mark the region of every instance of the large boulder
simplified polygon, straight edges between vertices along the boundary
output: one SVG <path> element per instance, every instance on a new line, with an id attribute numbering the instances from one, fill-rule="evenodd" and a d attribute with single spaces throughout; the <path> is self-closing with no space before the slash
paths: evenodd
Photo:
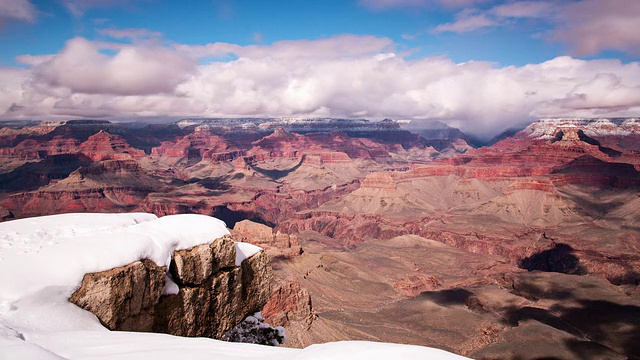
<path id="1" fill-rule="evenodd" d="M 182 285 L 194 286 L 201 285 L 205 280 L 210 278 L 212 274 L 216 273 L 225 268 L 232 268 L 235 264 L 235 259 L 236 253 L 234 243 L 230 236 L 226 236 L 215 241 L 208 246 L 198 246 L 191 249 L 176 251 L 172 259 L 170 269 L 172 277 L 177 284 Z"/>
<path id="2" fill-rule="evenodd" d="M 134 318 L 137 326 L 151 326 L 153 319 L 148 315 L 148 310 L 158 303 L 164 284 L 166 269 L 149 260 L 141 260 L 128 265 L 97 273 L 86 274 L 83 279 L 81 287 L 68 299 L 73 303 L 95 314 L 108 329 L 118 329 L 132 326 L 131 322 Z"/>
<path id="3" fill-rule="evenodd" d="M 246 317 L 260 311 L 270 296 L 273 277 L 269 259 L 265 252 L 261 251 L 243 261 L 240 266 L 235 266 L 235 242 L 226 235 L 212 243 L 174 252 L 169 271 L 178 287 L 177 292 L 163 291 L 167 269 L 147 260 L 138 261 L 128 265 L 97 273 L 85 275 L 80 287 L 71 297 L 70 301 L 95 314 L 106 327 L 112 330 L 156 332 L 168 333 L 174 335 L 218 338 L 241 322 Z"/>
<path id="4" fill-rule="evenodd" d="M 224 333 L 237 325 L 246 317 L 261 310 L 271 293 L 271 284 L 273 277 L 269 260 L 265 252 L 259 252 L 242 263 L 240 267 L 223 268 L 212 274 L 197 286 L 189 286 L 181 287 L 177 295 L 163 296 L 155 309 L 156 313 L 153 331 L 158 332 L 163 332 L 181 336 L 195 336 L 221 338 Z"/>

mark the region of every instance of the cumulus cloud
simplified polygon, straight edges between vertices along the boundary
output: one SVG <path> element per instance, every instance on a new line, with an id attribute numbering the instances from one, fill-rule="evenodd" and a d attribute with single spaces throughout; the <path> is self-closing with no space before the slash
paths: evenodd
<path id="1" fill-rule="evenodd" d="M 586 113 L 604 114 L 615 112 L 624 112 L 629 109 L 637 108 L 640 102 L 640 85 L 630 85 L 624 84 L 622 77 L 618 74 L 603 72 L 595 75 L 590 79 L 575 86 L 561 98 L 552 100 L 540 107 L 538 111 L 542 113 L 551 113 L 572 111 L 579 114 Z"/>
<path id="2" fill-rule="evenodd" d="M 22 86 L 27 80 L 29 76 L 29 70 L 19 69 L 1 68 L 0 66 L 0 114 L 3 112 L 10 114 L 19 114 L 22 109 L 20 103 L 22 102 L 23 98 Z"/>
<path id="3" fill-rule="evenodd" d="M 228 55 L 234 55 L 239 57 L 254 58 L 312 58 L 316 59 L 337 58 L 345 58 L 376 54 L 385 51 L 392 51 L 394 47 L 393 41 L 388 38 L 371 36 L 345 35 L 341 35 L 333 37 L 314 40 L 288 40 L 278 41 L 270 45 L 256 45 L 242 46 L 225 43 L 215 43 L 204 45 L 178 45 L 177 49 L 193 57 L 222 57 Z"/>
<path id="4" fill-rule="evenodd" d="M 288 41 L 265 45 L 210 44 L 202 47 L 182 45 L 160 48 L 149 48 L 139 44 L 126 46 L 112 55 L 101 54 L 98 45 L 81 38 L 72 39 L 61 52 L 42 59 L 37 57 L 25 58 L 31 69 L 8 69 L 0 73 L 0 83 L 11 77 L 11 85 L 0 91 L 0 113 L 5 118 L 63 115 L 88 116 L 321 116 L 411 119 L 438 119 L 480 136 L 490 137 L 508 127 L 542 116 L 623 116 L 640 112 L 640 62 L 626 64 L 613 60 L 581 60 L 570 57 L 561 57 L 537 64 L 503 67 L 487 62 L 456 63 L 446 57 L 408 58 L 393 51 L 395 45 L 389 39 L 364 36 L 340 36 L 312 41 Z M 197 65 L 193 65 L 196 56 L 209 57 L 213 54 L 233 56 Z"/>
<path id="5" fill-rule="evenodd" d="M 37 15 L 36 9 L 29 0 L 2 0 L 0 3 L 0 24 L 9 19 L 25 21 L 30 22 L 35 22 Z"/>
<path id="6" fill-rule="evenodd" d="M 68 41 L 61 52 L 52 56 L 40 57 L 20 57 L 19 60 L 33 66 L 33 81 L 42 83 L 48 86 L 65 88 L 74 93 L 104 94 L 119 95 L 147 95 L 161 93 L 170 93 L 195 70 L 195 62 L 169 48 L 157 46 L 136 45 L 125 45 L 119 44 L 108 49 L 111 50 L 117 49 L 116 55 L 108 55 L 101 52 L 105 48 L 78 36 Z"/>

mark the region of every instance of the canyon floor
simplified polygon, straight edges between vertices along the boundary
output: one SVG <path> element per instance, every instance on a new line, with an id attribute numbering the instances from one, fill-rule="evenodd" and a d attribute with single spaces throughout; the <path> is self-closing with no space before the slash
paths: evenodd
<path id="1" fill-rule="evenodd" d="M 640 185 L 640 122 L 636 119 L 589 119 L 539 120 L 520 132 L 490 146 L 474 149 L 458 131 L 420 131 L 421 136 L 402 129 L 394 121 L 373 122 L 327 119 L 291 122 L 257 118 L 252 124 L 218 120 L 191 121 L 143 127 L 127 126 L 101 121 L 71 121 L 0 128 L 0 216 L 3 220 L 65 212 L 150 212 L 160 216 L 181 213 L 199 213 L 222 218 L 235 235 L 268 250 L 276 278 L 276 290 L 263 312 L 272 325 L 284 325 L 288 333 L 287 346 L 302 347 L 321 342 L 359 339 L 433 346 L 478 359 L 609 359 L 640 358 Z"/>

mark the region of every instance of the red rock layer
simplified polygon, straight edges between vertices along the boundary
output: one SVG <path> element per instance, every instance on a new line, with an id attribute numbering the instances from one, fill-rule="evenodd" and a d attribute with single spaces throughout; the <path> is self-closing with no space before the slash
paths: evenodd
<path id="1" fill-rule="evenodd" d="M 313 311 L 312 300 L 308 291 L 300 286 L 298 282 L 290 280 L 278 284 L 273 291 L 270 298 L 262 310 L 262 314 L 266 322 L 273 326 L 287 326 L 293 322 L 302 323 L 302 325 L 308 329 L 312 324 L 316 316 Z"/>
<path id="2" fill-rule="evenodd" d="M 165 141 L 158 147 L 152 148 L 151 153 L 152 156 L 165 156 L 173 158 L 197 158 L 210 159 L 214 161 L 230 161 L 244 154 L 239 150 L 234 148 L 230 145 L 220 136 L 210 134 L 207 130 L 197 130 L 190 134 L 183 137 L 175 142 Z"/>
<path id="3" fill-rule="evenodd" d="M 86 141 L 79 145 L 78 150 L 94 161 L 111 160 L 122 160 L 134 158 L 139 158 L 145 156 L 144 151 L 131 147 L 128 142 L 118 135 L 113 135 L 101 130 L 97 133 L 89 137 Z"/>
<path id="4" fill-rule="evenodd" d="M 1 201 L 2 205 L 15 211 L 16 215 L 20 217 L 61 213 L 92 211 L 97 212 L 129 211 L 142 202 L 151 191 L 161 189 L 162 184 L 146 174 L 134 159 L 126 160 L 111 160 L 98 162 L 75 170 L 66 178 L 50 184 L 35 191 L 18 193 L 12 195 Z"/>
<path id="5" fill-rule="evenodd" d="M 318 156 L 326 163 L 333 163 L 349 162 L 353 158 L 362 158 L 366 159 L 384 157 L 388 157 L 389 155 L 387 147 L 369 139 L 352 138 L 343 133 L 317 133 L 304 135 L 288 132 L 282 128 L 277 128 L 272 134 L 252 143 L 253 147 L 247 154 L 256 156 L 287 157 L 292 158 L 299 157 L 305 154 Z"/>
<path id="6" fill-rule="evenodd" d="M 78 152 L 78 146 L 80 145 L 80 141 L 72 138 L 68 138 L 60 136 L 55 136 L 50 140 L 42 142 L 34 139 L 27 139 L 22 141 L 15 146 L 10 148 L 4 148 L 0 149 L 0 156 L 17 157 L 27 159 L 40 159 L 47 156 L 65 154 L 73 154 Z"/>
<path id="7" fill-rule="evenodd" d="M 372 173 L 368 175 L 362 182 L 361 187 L 363 188 L 386 189 L 396 189 L 397 185 L 391 173 L 387 172 L 380 172 L 378 173 Z"/>

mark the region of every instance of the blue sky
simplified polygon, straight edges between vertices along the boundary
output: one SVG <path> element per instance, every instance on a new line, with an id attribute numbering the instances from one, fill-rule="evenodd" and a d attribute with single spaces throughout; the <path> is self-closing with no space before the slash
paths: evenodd
<path id="1" fill-rule="evenodd" d="M 520 65 L 547 60 L 568 53 L 567 46 L 544 38 L 544 33 L 549 30 L 549 22 L 544 19 L 516 20 L 505 26 L 484 28 L 474 32 L 460 33 L 451 32 L 433 33 L 433 29 L 439 25 L 453 22 L 460 11 L 459 7 L 438 5 L 434 0 L 423 5 L 390 7 L 381 9 L 368 7 L 366 3 L 353 0 L 328 0 L 322 1 L 300 0 L 261 1 L 249 0 L 195 0 L 183 2 L 160 0 L 153 0 L 134 2 L 116 1 L 110 6 L 107 1 L 97 1 L 95 6 L 80 7 L 81 14 L 72 12 L 73 7 L 60 0 L 40 0 L 32 2 L 37 12 L 33 22 L 8 19 L 0 33 L 0 40 L 4 47 L 0 60 L 4 66 L 16 66 L 15 57 L 23 54 L 38 55 L 55 53 L 63 47 L 65 41 L 75 36 L 96 40 L 106 39 L 96 31 L 107 28 L 127 29 L 142 28 L 161 33 L 163 40 L 189 44 L 203 44 L 215 42 L 226 42 L 244 45 L 255 43 L 271 43 L 279 40 L 318 39 L 340 34 L 357 34 L 387 37 L 415 52 L 414 56 L 446 55 L 456 62 L 475 60 L 491 61 L 504 65 Z M 590 58 L 615 56 L 625 61 L 635 60 L 638 54 L 604 50 L 584 57 Z M 476 5 L 475 10 L 490 9 L 496 2 L 486 2 Z"/>
<path id="2" fill-rule="evenodd" d="M 541 116 L 600 116 L 637 114 L 640 104 L 639 75 L 640 35 L 635 29 L 640 21 L 640 0 L 526 0 L 291 0 L 269 1 L 232 0 L 182 1 L 154 0 L 2 0 L 0 8 L 0 118 L 181 116 L 239 115 L 385 117 L 444 121 L 484 135 Z"/>

